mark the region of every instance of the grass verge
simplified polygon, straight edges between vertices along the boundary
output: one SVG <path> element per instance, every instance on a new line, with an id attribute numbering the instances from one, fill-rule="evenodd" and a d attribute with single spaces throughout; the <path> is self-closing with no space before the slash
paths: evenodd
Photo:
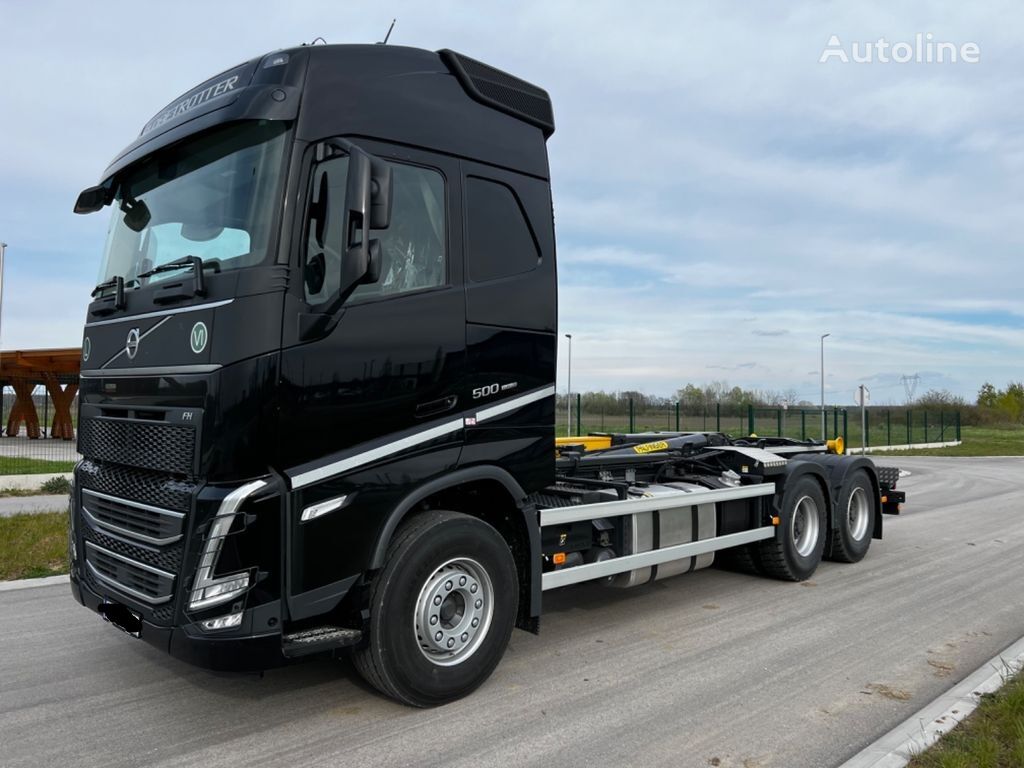
<path id="1" fill-rule="evenodd" d="M 874 454 L 876 456 L 888 455 L 899 456 L 1024 456 L 1024 426 L 1012 427 L 973 427 L 963 426 L 961 432 L 962 445 L 931 449 L 912 449 L 904 451 L 887 451 Z"/>
<path id="2" fill-rule="evenodd" d="M 51 478 L 43 483 L 39 487 L 32 489 L 7 487 L 9 488 L 0 488 L 0 498 L 7 497 L 28 497 L 40 495 L 66 495 L 70 494 L 71 488 L 70 482 L 67 478 L 58 476 Z"/>
<path id="3" fill-rule="evenodd" d="M 36 474 L 69 472 L 73 470 L 75 462 L 71 461 L 60 461 L 15 457 L 0 457 L 0 475 Z"/>
<path id="4" fill-rule="evenodd" d="M 1018 768 L 1024 765 L 1024 674 L 1019 674 L 996 692 L 983 696 L 978 707 L 972 714 L 929 749 L 911 760 L 907 768 Z"/>
<path id="5" fill-rule="evenodd" d="M 68 572 L 67 552 L 68 544 L 67 536 L 68 516 L 66 512 L 22 514 L 0 518 L 0 580 L 7 580 L 50 576 Z"/>

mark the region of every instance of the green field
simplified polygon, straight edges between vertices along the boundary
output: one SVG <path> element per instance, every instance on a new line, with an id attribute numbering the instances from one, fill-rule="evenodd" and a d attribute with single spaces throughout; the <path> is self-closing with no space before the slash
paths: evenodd
<path id="1" fill-rule="evenodd" d="M 5 456 L 0 458 L 0 475 L 34 474 L 68 472 L 73 470 L 75 462 L 71 461 L 59 461 Z"/>
<path id="2" fill-rule="evenodd" d="M 978 708 L 963 722 L 940 739 L 936 745 L 910 761 L 909 768 L 1017 768 L 1024 765 L 1024 676 L 1018 675 L 997 692 L 983 696 Z"/>
<path id="3" fill-rule="evenodd" d="M 66 512 L 23 514 L 0 518 L 0 580 L 6 580 L 49 576 L 68 572 L 67 550 L 68 546 L 67 532 L 68 516 Z"/>
<path id="4" fill-rule="evenodd" d="M 1010 427 L 975 427 L 963 426 L 961 432 L 962 445 L 957 446 L 929 449 L 912 449 L 905 451 L 891 452 L 891 455 L 936 456 L 1024 456 L 1024 426 Z"/>

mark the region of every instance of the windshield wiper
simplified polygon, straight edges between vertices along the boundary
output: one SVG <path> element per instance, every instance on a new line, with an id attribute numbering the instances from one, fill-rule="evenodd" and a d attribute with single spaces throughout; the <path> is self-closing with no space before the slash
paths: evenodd
<path id="1" fill-rule="evenodd" d="M 99 284 L 93 290 L 90 295 L 94 299 L 99 295 L 101 299 L 105 298 L 102 293 L 109 288 L 114 288 L 114 302 L 112 306 L 100 309 L 94 311 L 94 314 L 105 314 L 125 308 L 125 302 L 124 279 L 120 276 L 116 276 L 107 281 Z"/>
<path id="2" fill-rule="evenodd" d="M 189 255 L 157 266 L 138 275 L 136 279 L 140 280 L 164 272 L 187 268 L 191 268 L 194 274 L 195 285 L 194 290 L 194 295 L 205 295 L 204 266 L 203 261 L 199 256 Z M 217 272 L 220 266 L 212 265 Z"/>
<path id="3" fill-rule="evenodd" d="M 191 267 L 197 274 L 201 274 L 203 266 L 202 258 L 196 256 L 188 255 L 172 261 L 156 266 L 151 269 L 137 275 L 135 278 L 140 280 L 160 273 Z"/>

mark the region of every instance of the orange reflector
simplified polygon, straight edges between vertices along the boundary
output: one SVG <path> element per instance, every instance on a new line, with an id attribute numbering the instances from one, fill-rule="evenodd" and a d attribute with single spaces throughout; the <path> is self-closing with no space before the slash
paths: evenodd
<path id="1" fill-rule="evenodd" d="M 555 553 L 552 558 L 555 565 L 563 565 L 566 560 L 566 554 L 561 552 L 559 553 Z"/>
<path id="2" fill-rule="evenodd" d="M 780 517 L 778 516 L 773 516 L 772 519 L 772 524 L 776 526 L 780 525 Z"/>
<path id="3" fill-rule="evenodd" d="M 888 502 L 888 500 L 887 496 L 882 496 L 881 499 L 881 501 L 883 504 Z"/>

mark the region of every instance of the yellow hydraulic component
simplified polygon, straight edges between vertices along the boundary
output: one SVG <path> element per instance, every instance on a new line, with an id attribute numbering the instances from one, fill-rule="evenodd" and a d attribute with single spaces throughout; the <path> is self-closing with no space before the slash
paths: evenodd
<path id="1" fill-rule="evenodd" d="M 603 449 L 611 447 L 611 436 L 580 436 L 578 437 L 556 437 L 556 446 L 577 445 L 583 445 L 586 451 Z"/>
<path id="2" fill-rule="evenodd" d="M 826 446 L 829 453 L 840 455 L 844 455 L 845 445 L 843 438 L 840 436 L 832 440 L 827 441 Z"/>
<path id="3" fill-rule="evenodd" d="M 669 449 L 669 444 L 665 441 L 655 441 L 634 446 L 633 451 L 638 454 L 646 454 L 648 453 L 664 451 Z"/>

